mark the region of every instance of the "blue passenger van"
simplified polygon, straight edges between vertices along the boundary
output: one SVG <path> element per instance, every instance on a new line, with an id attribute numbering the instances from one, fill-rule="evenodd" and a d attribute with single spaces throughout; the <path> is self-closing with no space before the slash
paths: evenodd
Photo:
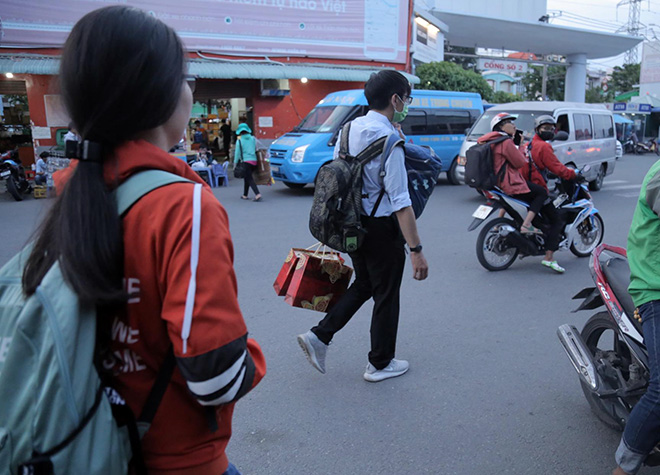
<path id="1" fill-rule="evenodd" d="M 308 183 L 313 183 L 320 167 L 333 159 L 333 152 L 339 131 L 346 122 L 363 115 L 368 111 L 367 102 L 362 89 L 333 92 L 326 96 L 302 121 L 299 125 L 273 142 L 269 148 L 270 165 L 273 178 L 292 188 L 302 188 Z M 456 174 L 457 157 L 462 143 L 465 138 L 465 133 L 483 112 L 482 97 L 476 93 L 469 93 L 423 90 L 412 90 L 413 101 L 409 107 L 407 118 L 401 123 L 403 131 L 410 143 L 430 146 L 442 160 L 442 171 L 446 172 L 450 182 L 454 184 L 460 183 Z"/>

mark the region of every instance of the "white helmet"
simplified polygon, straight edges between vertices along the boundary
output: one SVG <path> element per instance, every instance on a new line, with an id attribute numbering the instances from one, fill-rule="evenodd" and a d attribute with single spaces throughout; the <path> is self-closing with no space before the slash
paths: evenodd
<path id="1" fill-rule="evenodd" d="M 491 131 L 495 130 L 495 127 L 500 123 L 505 120 L 514 120 L 518 117 L 507 112 L 503 112 L 496 115 L 492 118 L 490 123 L 491 129 Z"/>

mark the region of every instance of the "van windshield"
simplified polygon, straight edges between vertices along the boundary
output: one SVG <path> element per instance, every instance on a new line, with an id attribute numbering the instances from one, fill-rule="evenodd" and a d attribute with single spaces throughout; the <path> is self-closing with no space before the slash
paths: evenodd
<path id="1" fill-rule="evenodd" d="M 534 123 L 536 118 L 542 115 L 552 115 L 552 113 L 547 111 L 512 111 L 511 114 L 517 116 L 515 123 L 517 129 L 522 130 L 526 137 L 531 137 L 534 132 Z M 475 141 L 487 133 L 491 132 L 490 122 L 495 115 L 502 112 L 501 110 L 488 110 L 479 118 L 467 135 L 467 140 L 471 141 Z"/>
<path id="2" fill-rule="evenodd" d="M 334 132 L 343 122 L 354 106 L 317 106 L 310 112 L 294 130 L 294 132 L 315 133 L 327 133 Z"/>

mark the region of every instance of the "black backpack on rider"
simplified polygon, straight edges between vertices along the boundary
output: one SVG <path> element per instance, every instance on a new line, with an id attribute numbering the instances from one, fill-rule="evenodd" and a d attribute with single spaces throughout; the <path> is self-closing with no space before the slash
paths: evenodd
<path id="1" fill-rule="evenodd" d="M 465 175 L 465 183 L 471 187 L 475 188 L 488 190 L 496 186 L 505 173 L 506 161 L 502 166 L 499 171 L 495 174 L 493 158 L 492 145 L 499 143 L 510 138 L 508 135 L 504 135 L 488 142 L 477 144 L 467 150 L 466 156 Z"/>

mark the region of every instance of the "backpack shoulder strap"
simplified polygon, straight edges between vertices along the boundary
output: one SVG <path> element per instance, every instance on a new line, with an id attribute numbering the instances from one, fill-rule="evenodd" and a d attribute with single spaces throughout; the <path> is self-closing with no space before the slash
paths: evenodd
<path id="1" fill-rule="evenodd" d="M 341 159 L 345 159 L 349 154 L 349 137 L 351 125 L 351 121 L 342 126 L 340 143 L 339 156 Z"/>
<path id="2" fill-rule="evenodd" d="M 385 194 L 384 179 L 386 174 L 385 167 L 386 162 L 396 146 L 406 143 L 396 134 L 391 134 L 388 136 L 382 137 L 386 139 L 383 143 L 382 148 L 382 155 L 381 164 L 379 172 L 379 182 L 381 189 L 377 200 L 371 213 L 371 217 L 375 216 L 375 214 Z"/>
<path id="3" fill-rule="evenodd" d="M 384 148 L 383 148 L 388 136 L 383 136 L 373 142 L 360 152 L 356 157 L 362 166 L 363 166 L 370 161 L 379 155 L 383 153 Z"/>
<path id="4" fill-rule="evenodd" d="M 179 182 L 184 182 L 193 183 L 192 181 L 183 177 L 161 170 L 146 170 L 133 175 L 126 180 L 117 188 L 116 193 L 118 212 L 120 216 L 124 214 L 142 197 L 152 191 L 163 186 Z"/>

